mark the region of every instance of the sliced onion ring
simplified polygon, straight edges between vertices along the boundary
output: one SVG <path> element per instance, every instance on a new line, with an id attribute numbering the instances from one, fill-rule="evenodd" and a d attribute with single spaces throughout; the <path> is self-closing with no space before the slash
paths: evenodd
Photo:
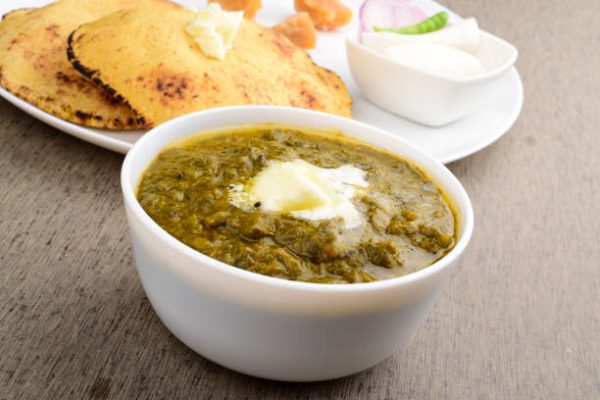
<path id="1" fill-rule="evenodd" d="M 361 32 L 373 32 L 373 26 L 379 26 L 388 28 L 397 28 L 418 23 L 428 18 L 425 12 L 408 0 L 366 0 L 361 7 L 359 13 Z"/>

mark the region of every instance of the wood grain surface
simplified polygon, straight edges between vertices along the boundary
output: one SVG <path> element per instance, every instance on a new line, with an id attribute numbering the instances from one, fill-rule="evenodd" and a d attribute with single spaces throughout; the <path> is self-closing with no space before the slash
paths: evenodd
<path id="1" fill-rule="evenodd" d="M 555 0 L 453 0 L 446 3 L 462 15 L 475 15 L 482 26 L 514 43 L 520 50 L 518 68 L 524 81 L 525 103 L 522 115 L 507 136 L 482 152 L 450 165 L 472 197 L 476 218 L 475 235 L 458 271 L 426 320 L 410 343 L 380 365 L 349 378 L 313 384 L 286 384 L 255 379 L 228 371 L 196 355 L 173 337 L 156 317 L 143 292 L 133 264 L 119 185 L 119 172 L 123 157 L 74 139 L 35 120 L 0 100 L 0 399 L 476 399 L 600 399 L 600 111 L 600 2 L 596 0 L 566 2 Z"/>

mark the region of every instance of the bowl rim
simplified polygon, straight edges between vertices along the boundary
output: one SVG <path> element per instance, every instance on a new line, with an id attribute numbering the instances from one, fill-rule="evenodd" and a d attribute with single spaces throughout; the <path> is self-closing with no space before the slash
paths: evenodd
<path id="1" fill-rule="evenodd" d="M 415 68 L 401 63 L 388 57 L 381 53 L 366 46 L 358 39 L 360 32 L 358 29 L 354 29 L 346 34 L 346 41 L 347 45 L 351 45 L 356 47 L 363 51 L 367 52 L 371 56 L 377 58 L 380 62 L 384 62 L 397 68 L 402 68 L 425 77 L 437 79 L 448 83 L 461 84 L 475 84 L 482 83 L 493 80 L 501 75 L 516 63 L 519 53 L 517 48 L 513 45 L 505 40 L 494 35 L 486 31 L 480 29 L 481 34 L 499 43 L 509 49 L 510 55 L 505 62 L 495 68 L 472 77 L 460 78 L 452 78 Z M 352 69 L 352 63 L 349 57 L 349 64 Z"/>
<path id="2" fill-rule="evenodd" d="M 405 140 L 373 126 L 354 120 L 316 111 L 280 106 L 228 106 L 199 111 L 184 115 L 166 122 L 152 129 L 136 142 L 125 158 L 121 171 L 121 185 L 125 206 L 143 227 L 166 246 L 194 261 L 193 265 L 189 264 L 180 266 L 185 269 L 201 267 L 255 283 L 291 290 L 315 293 L 348 293 L 381 291 L 422 281 L 441 272 L 455 262 L 463 253 L 471 239 L 474 223 L 474 218 L 472 204 L 463 186 L 449 169 L 436 159 Z M 341 284 L 318 283 L 294 281 L 264 275 L 239 268 L 212 258 L 188 246 L 171 235 L 153 220 L 142 207 L 135 195 L 140 176 L 132 177 L 133 165 L 139 155 L 143 154 L 146 144 L 165 131 L 170 131 L 184 120 L 203 118 L 225 113 L 235 113 L 241 110 L 256 113 L 265 113 L 265 123 L 269 122 L 269 114 L 275 112 L 291 112 L 332 121 L 331 125 L 335 123 L 353 124 L 359 129 L 366 129 L 376 134 L 401 142 L 410 149 L 411 153 L 416 152 L 432 166 L 424 167 L 411 156 L 401 156 L 431 174 L 435 168 L 435 175 L 445 175 L 443 187 L 454 187 L 456 194 L 452 199 L 458 208 L 461 233 L 454 248 L 447 254 L 429 266 L 409 274 L 384 280 L 363 283 Z M 166 146 L 179 139 L 202 132 L 202 131 L 179 136 L 161 147 L 153 156 L 157 155 Z M 246 123 L 231 123 L 212 128 L 210 130 L 239 126 Z M 377 147 L 381 147 L 361 138 L 357 139 Z M 322 126 L 324 130 L 331 129 L 332 126 Z M 145 171 L 151 161 L 141 170 Z M 291 126 L 302 126 L 296 123 Z M 131 185 L 133 178 L 136 183 Z"/>

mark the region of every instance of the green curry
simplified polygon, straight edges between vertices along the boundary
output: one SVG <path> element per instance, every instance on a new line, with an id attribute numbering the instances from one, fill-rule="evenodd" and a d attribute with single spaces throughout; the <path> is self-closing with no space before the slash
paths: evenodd
<path id="1" fill-rule="evenodd" d="M 154 221 L 183 243 L 211 257 L 236 267 L 261 274 L 291 280 L 321 283 L 349 283 L 368 282 L 401 276 L 429 266 L 454 247 L 456 226 L 454 214 L 444 195 L 424 173 L 403 159 L 338 133 L 310 131 L 271 125 L 257 125 L 212 134 L 196 136 L 166 147 L 147 169 L 140 182 L 137 195 L 139 202 Z M 271 160 L 286 161 L 302 160 L 322 168 L 336 168 L 347 164 L 363 170 L 369 186 L 352 197 L 353 206 L 364 216 L 364 223 L 358 228 L 346 230 L 339 218 L 313 221 L 294 217 L 289 214 L 262 211 L 259 201 L 251 209 L 235 207 L 230 201 L 229 193 L 231 186 L 249 181 L 267 166 Z"/>

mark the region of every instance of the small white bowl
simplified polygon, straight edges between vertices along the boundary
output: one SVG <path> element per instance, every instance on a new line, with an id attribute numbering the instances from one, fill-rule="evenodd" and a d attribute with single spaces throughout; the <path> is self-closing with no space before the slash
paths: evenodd
<path id="1" fill-rule="evenodd" d="M 494 91 L 494 83 L 500 79 L 516 61 L 519 51 L 504 40 L 481 30 L 481 42 L 477 56 L 487 72 L 471 78 L 453 79 L 412 68 L 395 61 L 376 51 L 371 49 L 360 43 L 358 30 L 347 35 L 346 42 L 348 62 L 355 81 L 366 98 L 383 109 L 413 121 L 432 126 L 440 126 L 457 120 L 469 114 Z"/>
<path id="2" fill-rule="evenodd" d="M 470 201 L 461 184 L 443 164 L 399 138 L 375 128 L 352 120 L 321 113 L 291 108 L 264 106 L 247 106 L 215 109 L 187 115 L 161 125 L 142 137 L 128 153 L 123 166 L 121 179 L 126 211 L 139 275 L 147 295 L 158 315 L 170 331 L 189 347 L 210 360 L 236 371 L 263 378 L 288 381 L 311 381 L 331 379 L 349 375 L 371 367 L 388 357 L 407 341 L 433 304 L 470 239 L 473 227 L 473 215 Z M 136 199 L 136 187 L 144 171 L 166 145 L 182 137 L 217 128 L 269 122 L 296 126 L 338 130 L 395 153 L 421 167 L 445 191 L 457 209 L 459 231 L 456 246 L 443 258 L 431 266 L 406 276 L 371 283 L 340 285 L 296 282 L 264 276 L 226 265 L 187 246 L 167 233 L 148 216 Z"/>

